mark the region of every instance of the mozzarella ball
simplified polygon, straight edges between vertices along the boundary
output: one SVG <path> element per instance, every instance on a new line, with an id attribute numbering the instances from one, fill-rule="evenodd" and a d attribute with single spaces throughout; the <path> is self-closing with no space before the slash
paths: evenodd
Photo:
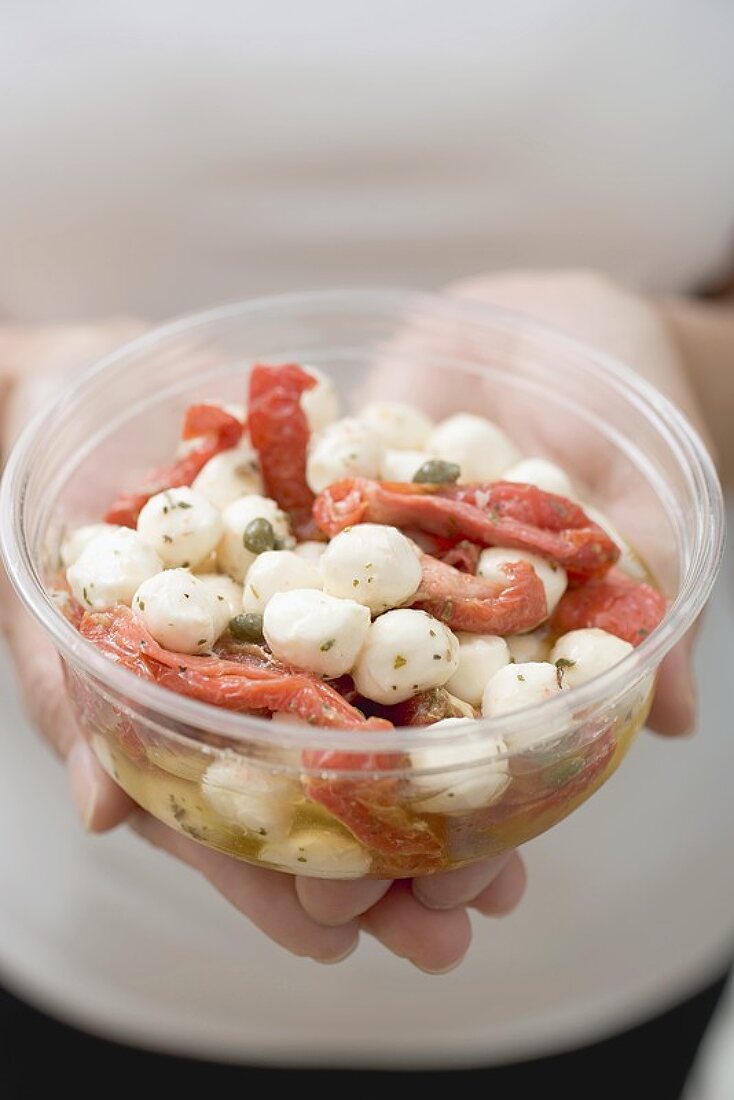
<path id="1" fill-rule="evenodd" d="M 263 861 L 299 874 L 321 877 L 346 879 L 362 877 L 368 873 L 371 863 L 371 856 L 356 840 L 336 833 L 328 833 L 320 829 L 303 830 L 279 841 L 266 843 L 260 848 L 259 859 Z"/>
<path id="2" fill-rule="evenodd" d="M 455 635 L 442 623 L 425 612 L 411 609 L 401 609 L 388 612 L 373 622 L 353 671 L 354 682 L 359 693 L 376 702 L 386 704 L 401 702 L 419 692 L 445 684 L 458 667 L 459 644 Z"/>
<path id="3" fill-rule="evenodd" d="M 622 535 L 616 525 L 602 512 L 594 506 L 582 503 L 581 507 L 590 519 L 604 529 L 620 549 L 621 555 L 615 566 L 635 580 L 644 581 L 648 580 L 646 571 L 639 557 Z"/>
<path id="4" fill-rule="evenodd" d="M 216 622 L 217 638 L 224 632 L 232 618 L 240 613 L 242 606 L 243 591 L 242 586 L 233 581 L 228 575 L 214 573 L 196 574 L 198 580 L 214 594 L 218 611 Z"/>
<path id="5" fill-rule="evenodd" d="M 302 366 L 304 371 L 316 379 L 317 385 L 311 389 L 303 392 L 300 399 L 301 407 L 306 416 L 309 429 L 312 433 L 321 431 L 339 418 L 340 408 L 339 398 L 334 381 L 318 368 L 307 366 Z"/>
<path id="6" fill-rule="evenodd" d="M 501 480 L 532 485 L 547 492 L 570 498 L 574 497 L 574 487 L 567 473 L 559 466 L 543 458 L 537 457 L 531 457 L 522 460 L 503 473 Z"/>
<path id="7" fill-rule="evenodd" d="M 510 784 L 509 766 L 507 760 L 502 758 L 507 751 L 505 743 L 498 737 L 486 742 L 483 749 L 486 760 L 462 766 L 465 753 L 461 747 L 448 745 L 422 747 L 410 753 L 411 763 L 416 770 L 446 768 L 444 772 L 412 776 L 410 782 L 411 791 L 419 797 L 411 804 L 414 810 L 429 813 L 455 814 L 485 807 L 498 800 Z M 432 731 L 444 728 L 471 727 L 471 721 L 450 718 L 437 722 L 422 732 L 427 739 Z"/>
<path id="8" fill-rule="evenodd" d="M 311 438 L 308 450 L 306 477 L 309 486 L 314 493 L 318 493 L 337 480 L 355 477 L 378 478 L 384 448 L 381 439 L 368 425 L 354 418 L 345 418 L 332 424 Z"/>
<path id="9" fill-rule="evenodd" d="M 423 449 L 434 426 L 431 420 L 417 408 L 401 402 L 386 401 L 370 403 L 360 411 L 360 418 L 375 432 L 380 436 L 386 447 L 398 450 L 415 451 Z"/>
<path id="10" fill-rule="evenodd" d="M 297 589 L 322 589 L 322 580 L 318 566 L 298 556 L 293 551 L 266 551 L 258 556 L 250 567 L 246 576 L 243 593 L 242 609 L 246 612 L 263 612 L 273 595 L 279 592 L 287 592 Z"/>
<path id="11" fill-rule="evenodd" d="M 505 640 L 511 657 L 517 663 L 534 662 L 548 662 L 551 648 L 546 627 L 542 627 L 534 631 L 524 634 L 507 636 Z"/>
<path id="12" fill-rule="evenodd" d="M 499 427 L 485 418 L 466 413 L 458 413 L 441 422 L 431 434 L 426 444 L 426 450 L 430 456 L 458 464 L 461 470 L 460 481 L 464 483 L 479 482 L 489 482 L 499 479 L 507 469 L 519 461 L 521 457 L 520 452 Z"/>
<path id="13" fill-rule="evenodd" d="M 174 652 L 194 654 L 209 651 L 221 632 L 217 629 L 222 617 L 216 594 L 195 575 L 184 569 L 170 569 L 155 575 L 140 585 L 132 601 L 133 610 L 142 620 L 152 636 L 161 646 Z"/>
<path id="14" fill-rule="evenodd" d="M 388 449 L 383 453 L 380 469 L 380 475 L 383 480 L 394 482 L 412 482 L 415 475 L 427 459 L 426 453 L 421 451 Z"/>
<path id="15" fill-rule="evenodd" d="M 494 582 L 507 585 L 508 579 L 503 569 L 504 565 L 521 561 L 531 565 L 541 581 L 545 591 L 547 606 L 547 615 L 550 616 L 556 607 L 567 587 L 567 574 L 561 566 L 540 556 L 525 551 L 508 548 L 492 547 L 481 552 L 477 569 L 477 575 Z"/>
<path id="16" fill-rule="evenodd" d="M 370 615 L 368 609 L 352 600 L 341 600 L 312 588 L 274 594 L 265 608 L 263 623 L 264 636 L 274 655 L 282 661 L 327 677 L 337 677 L 351 670 L 365 641 L 370 625 Z"/>
<path id="17" fill-rule="evenodd" d="M 118 530 L 118 526 L 102 523 L 80 526 L 69 532 L 61 542 L 60 551 L 60 557 L 62 565 L 67 568 L 75 563 L 89 544 L 100 535 L 112 531 Z"/>
<path id="18" fill-rule="evenodd" d="M 482 716 L 491 718 L 510 713 L 523 708 L 530 707 L 557 696 L 567 688 L 555 664 L 547 662 L 527 662 L 521 663 L 509 664 L 499 669 L 490 679 L 485 689 L 482 702 Z"/>
<path id="19" fill-rule="evenodd" d="M 290 776 L 255 765 L 235 754 L 227 753 L 210 765 L 202 779 L 202 794 L 211 807 L 226 821 L 268 839 L 276 839 L 287 835 L 291 827 L 295 805 L 302 797 L 300 784 Z"/>
<path id="20" fill-rule="evenodd" d="M 551 651 L 551 661 L 557 663 L 562 672 L 564 682 L 570 688 L 576 687 L 601 674 L 616 664 L 633 651 L 633 645 L 602 629 L 596 628 L 587 628 L 572 631 L 560 637 Z"/>
<path id="21" fill-rule="evenodd" d="M 510 654 L 505 640 L 500 636 L 458 633 L 459 653 L 457 670 L 446 683 L 448 690 L 456 696 L 475 707 L 480 707 L 484 690 L 490 678 L 497 670 L 510 662 Z"/>
<path id="22" fill-rule="evenodd" d="M 412 597 L 420 585 L 422 574 L 421 564 L 413 545 L 397 528 L 375 524 L 358 524 L 341 532 L 331 540 L 321 560 L 324 592 L 346 599 L 350 598 L 367 607 L 375 614 L 400 605 Z"/>
<path id="23" fill-rule="evenodd" d="M 226 507 L 222 514 L 223 534 L 217 548 L 217 558 L 220 569 L 239 582 L 243 582 L 247 572 L 257 555 L 246 548 L 243 541 L 247 527 L 254 520 L 260 518 L 266 519 L 272 526 L 275 537 L 281 540 L 286 548 L 294 545 L 294 540 L 291 534 L 287 515 L 282 511 L 274 500 L 255 494 L 239 498 Z"/>
<path id="24" fill-rule="evenodd" d="M 128 528 L 120 527 L 100 534 L 88 544 L 66 574 L 74 598 L 86 609 L 102 610 L 120 603 L 129 606 L 138 587 L 146 580 L 163 570 L 163 563 L 156 552 L 142 540 L 138 533 Z"/>
<path id="25" fill-rule="evenodd" d="M 246 495 L 263 493 L 263 484 L 256 452 L 248 447 L 238 447 L 220 452 L 207 462 L 192 483 L 192 489 L 202 495 L 216 508 L 222 510 L 238 498 Z"/>
<path id="26" fill-rule="evenodd" d="M 299 543 L 294 547 L 293 551 L 298 557 L 311 562 L 320 567 L 320 561 L 327 547 L 328 543 L 312 540 L 308 540 Z"/>
<path id="27" fill-rule="evenodd" d="M 217 545 L 222 532 L 222 524 L 219 512 L 204 496 L 187 487 L 180 487 L 163 491 L 152 496 L 142 509 L 138 518 L 137 530 L 141 538 L 155 549 L 166 567 L 194 567 L 206 558 Z"/>

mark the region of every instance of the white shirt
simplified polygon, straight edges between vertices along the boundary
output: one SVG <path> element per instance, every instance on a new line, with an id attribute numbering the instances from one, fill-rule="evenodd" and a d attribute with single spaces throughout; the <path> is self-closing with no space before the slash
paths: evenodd
<path id="1" fill-rule="evenodd" d="M 29 321 L 131 314 L 156 317 L 246 295 L 322 285 L 373 283 L 437 286 L 459 276 L 510 266 L 594 266 L 646 288 L 675 290 L 698 285 L 726 270 L 734 239 L 734 140 L 723 116 L 734 95 L 730 50 L 734 10 L 713 1 L 521 2 L 503 6 L 463 0 L 447 5 L 414 0 L 171 3 L 25 2 L 0 14 L 0 127 L 6 163 L 0 177 L 0 312 Z M 229 1059 L 325 1064 L 478 1064 L 520 1057 L 594 1038 L 680 997 L 722 966 L 734 933 L 734 882 L 726 872 L 734 814 L 728 788 L 734 757 L 727 716 L 731 648 L 721 587 L 700 646 L 702 736 L 675 745 L 643 735 L 615 779 L 574 816 L 527 847 L 531 888 L 518 913 L 504 922 L 478 921 L 470 963 L 440 980 L 420 974 L 367 940 L 347 963 L 329 969 L 292 958 L 268 942 L 194 874 L 121 830 L 106 838 L 86 838 L 76 824 L 60 770 L 24 723 L 9 683 L 2 690 L 4 740 L 0 784 L 0 971 L 19 992 L 72 1021 L 140 1044 Z"/>

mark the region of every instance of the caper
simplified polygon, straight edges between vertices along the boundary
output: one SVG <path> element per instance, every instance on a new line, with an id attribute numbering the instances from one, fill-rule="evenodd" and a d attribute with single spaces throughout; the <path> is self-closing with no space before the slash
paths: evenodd
<path id="1" fill-rule="evenodd" d="M 458 480 L 461 470 L 458 464 L 438 459 L 429 459 L 420 466 L 413 478 L 413 483 L 428 483 L 439 484 L 454 483 Z"/>
<path id="2" fill-rule="evenodd" d="M 229 623 L 229 632 L 237 639 L 241 641 L 260 643 L 264 641 L 263 628 L 263 617 L 261 613 L 242 613 L 232 618 Z"/>
<path id="3" fill-rule="evenodd" d="M 256 517 L 246 527 L 243 534 L 243 543 L 245 548 L 252 553 L 257 555 L 275 548 L 275 534 L 272 524 L 266 519 L 262 517 Z"/>

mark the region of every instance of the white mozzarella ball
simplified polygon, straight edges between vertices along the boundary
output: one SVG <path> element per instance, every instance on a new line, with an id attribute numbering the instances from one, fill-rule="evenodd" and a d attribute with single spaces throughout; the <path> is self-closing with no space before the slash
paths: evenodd
<path id="1" fill-rule="evenodd" d="M 290 776 L 254 765 L 238 755 L 227 753 L 209 766 L 202 779 L 202 794 L 211 807 L 226 821 L 268 839 L 276 839 L 287 835 L 291 827 L 295 806 L 302 798 L 300 784 Z"/>
<path id="2" fill-rule="evenodd" d="M 218 611 L 216 623 L 218 637 L 224 632 L 228 625 L 230 620 L 241 612 L 243 592 L 242 587 L 225 574 L 211 573 L 197 574 L 197 579 L 214 594 Z"/>
<path id="3" fill-rule="evenodd" d="M 112 531 L 118 530 L 118 526 L 102 523 L 80 526 L 69 532 L 61 542 L 60 551 L 60 557 L 62 565 L 67 568 L 75 563 L 89 544 L 100 535 Z"/>
<path id="4" fill-rule="evenodd" d="M 493 718 L 535 705 L 556 697 L 568 688 L 556 665 L 548 662 L 527 662 L 506 665 L 498 670 L 491 678 L 486 686 L 482 702 L 482 713 L 484 717 Z"/>
<path id="5" fill-rule="evenodd" d="M 358 419 L 345 418 L 335 422 L 310 439 L 308 451 L 306 477 L 309 486 L 314 493 L 318 493 L 337 480 L 355 477 L 378 478 L 384 448 L 380 437 L 367 425 Z"/>
<path id="6" fill-rule="evenodd" d="M 217 545 L 222 532 L 222 524 L 219 511 L 202 495 L 187 487 L 180 487 L 166 490 L 151 497 L 143 507 L 138 518 L 137 530 L 141 538 L 157 552 L 166 567 L 178 567 L 193 568 L 207 557 Z"/>
<path id="7" fill-rule="evenodd" d="M 425 448 L 431 456 L 458 464 L 461 470 L 460 479 L 461 483 L 490 482 L 499 479 L 507 469 L 518 462 L 521 457 L 520 452 L 500 428 L 485 418 L 467 413 L 458 413 L 441 422 L 430 435 Z"/>
<path id="8" fill-rule="evenodd" d="M 410 783 L 411 789 L 418 798 L 411 805 L 419 812 L 451 814 L 465 812 L 485 807 L 498 800 L 510 784 L 509 764 L 503 757 L 507 751 L 505 743 L 498 737 L 487 742 L 483 749 L 485 760 L 462 766 L 464 755 L 462 747 L 449 745 L 421 747 L 410 754 L 413 767 L 420 770 L 446 768 L 444 772 L 412 776 Z M 471 723 L 464 719 L 444 719 L 422 731 L 427 739 L 435 729 L 452 727 L 469 727 Z"/>
<path id="9" fill-rule="evenodd" d="M 602 512 L 594 506 L 582 503 L 581 507 L 589 518 L 603 528 L 620 549 L 621 555 L 615 566 L 632 578 L 639 581 L 647 581 L 647 575 L 642 561 L 622 535 L 616 525 Z"/>
<path id="10" fill-rule="evenodd" d="M 548 662 L 551 647 L 549 642 L 547 629 L 542 627 L 535 631 L 524 634 L 507 636 L 505 640 L 511 657 L 516 663 L 535 662 Z"/>
<path id="11" fill-rule="evenodd" d="M 431 420 L 417 408 L 401 402 L 386 401 L 368 404 L 360 413 L 360 419 L 367 423 L 382 439 L 386 447 L 407 451 L 418 451 L 423 449 L 434 426 Z"/>
<path id="12" fill-rule="evenodd" d="M 275 501 L 257 494 L 251 494 L 234 501 L 226 507 L 222 514 L 223 534 L 217 548 L 217 558 L 220 569 L 242 584 L 248 570 L 257 556 L 245 547 L 243 539 L 248 526 L 254 519 L 263 518 L 271 523 L 276 538 L 280 539 L 287 548 L 293 546 L 295 541 L 291 535 L 288 518 Z"/>
<path id="13" fill-rule="evenodd" d="M 381 478 L 386 481 L 397 482 L 412 482 L 416 473 L 427 460 L 428 456 L 423 451 L 387 449 L 383 455 L 380 470 Z"/>
<path id="14" fill-rule="evenodd" d="M 388 612 L 374 621 L 353 671 L 354 681 L 359 693 L 379 703 L 387 704 L 400 702 L 422 691 L 444 685 L 458 667 L 459 644 L 455 635 L 441 622 L 424 612 L 410 609 L 401 609 Z"/>
<path id="15" fill-rule="evenodd" d="M 369 853 L 354 839 L 338 834 L 327 833 L 322 830 L 311 829 L 301 831 L 281 840 L 264 844 L 259 851 L 259 859 L 263 861 L 298 874 L 345 879 L 362 877 L 369 872 L 371 861 Z"/>
<path id="16" fill-rule="evenodd" d="M 551 661 L 558 664 L 562 671 L 563 679 L 569 688 L 576 687 L 601 674 L 616 664 L 633 651 L 633 645 L 604 630 L 597 628 L 587 628 L 572 631 L 560 637 L 551 651 Z"/>
<path id="17" fill-rule="evenodd" d="M 256 452 L 249 447 L 238 447 L 223 451 L 213 457 L 202 469 L 192 483 L 192 489 L 202 495 L 215 507 L 222 510 L 238 498 L 251 494 L 262 494 L 263 486 Z"/>
<path id="18" fill-rule="evenodd" d="M 137 532 L 121 526 L 100 534 L 90 542 L 67 572 L 67 579 L 74 597 L 84 608 L 98 610 L 110 608 L 119 603 L 129 605 L 139 585 L 162 570 L 163 563 L 157 553 L 143 541 Z"/>
<path id="19" fill-rule="evenodd" d="M 532 485 L 544 491 L 572 499 L 574 495 L 574 487 L 568 475 L 562 468 L 546 459 L 538 457 L 531 457 L 522 460 L 503 473 L 501 480 Z"/>
<path id="20" fill-rule="evenodd" d="M 510 662 L 510 654 L 505 640 L 500 636 L 459 633 L 459 656 L 457 670 L 446 683 L 448 690 L 456 696 L 475 707 L 480 707 L 484 690 L 490 678 L 497 670 Z"/>
<path id="21" fill-rule="evenodd" d="M 299 543 L 294 547 L 293 551 L 298 557 L 311 562 L 320 567 L 320 561 L 327 547 L 328 543 L 312 540 L 308 540 Z"/>
<path id="22" fill-rule="evenodd" d="M 338 419 L 340 412 L 340 406 L 339 397 L 333 380 L 318 368 L 307 366 L 302 366 L 303 371 L 316 379 L 316 386 L 302 393 L 300 401 L 302 409 L 306 416 L 309 429 L 312 433 L 319 432 Z"/>
<path id="23" fill-rule="evenodd" d="M 402 604 L 415 594 L 421 582 L 422 571 L 419 559 L 413 545 L 397 528 L 376 524 L 358 524 L 336 535 L 329 544 L 321 560 L 324 592 L 346 599 L 350 598 L 368 607 L 375 615 Z"/>
<path id="24" fill-rule="evenodd" d="M 327 677 L 339 677 L 352 668 L 363 645 L 370 626 L 370 610 L 351 600 L 341 600 L 312 588 L 278 593 L 271 598 L 265 609 L 263 623 L 264 636 L 274 655 L 282 661 Z"/>
<path id="25" fill-rule="evenodd" d="M 552 614 L 567 587 L 567 574 L 561 566 L 540 556 L 525 551 L 508 548 L 492 547 L 481 552 L 477 569 L 477 575 L 505 586 L 509 581 L 503 569 L 504 565 L 521 561 L 531 565 L 542 583 L 545 591 L 548 617 Z"/>
<path id="26" fill-rule="evenodd" d="M 142 583 L 133 597 L 132 606 L 158 644 L 174 652 L 194 654 L 209 651 L 221 632 L 217 629 L 222 617 L 215 592 L 195 575 L 180 567 L 159 573 Z"/>
<path id="27" fill-rule="evenodd" d="M 287 592 L 297 589 L 322 589 L 321 575 L 317 565 L 298 556 L 293 551 L 282 551 L 267 551 L 259 555 L 250 567 L 246 576 L 243 593 L 242 609 L 246 612 L 263 612 L 271 598 L 278 592 Z"/>

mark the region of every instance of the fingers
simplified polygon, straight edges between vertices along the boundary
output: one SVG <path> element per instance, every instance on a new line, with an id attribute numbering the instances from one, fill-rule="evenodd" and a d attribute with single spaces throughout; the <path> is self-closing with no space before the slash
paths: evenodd
<path id="1" fill-rule="evenodd" d="M 696 630 L 695 625 L 664 659 L 660 667 L 653 704 L 648 721 L 648 726 L 658 733 L 669 736 L 679 736 L 691 733 L 695 725 L 697 708 L 696 695 L 691 659 Z"/>
<path id="2" fill-rule="evenodd" d="M 87 832 L 100 833 L 110 830 L 127 818 L 132 811 L 136 809 L 136 805 L 103 769 L 92 750 L 80 735 L 71 748 L 66 761 L 72 798 Z"/>
<path id="3" fill-rule="evenodd" d="M 445 910 L 468 904 L 488 887 L 504 869 L 513 853 L 505 853 L 499 856 L 468 865 L 454 870 L 413 880 L 413 895 L 427 908 L 435 910 Z"/>
<path id="4" fill-rule="evenodd" d="M 303 909 L 297 896 L 294 876 L 250 865 L 209 849 L 188 839 L 147 815 L 138 812 L 131 821 L 135 831 L 152 843 L 198 871 L 245 916 L 271 939 L 295 955 L 312 958 L 322 963 L 335 963 L 347 957 L 358 945 L 359 929 L 357 921 L 350 921 L 333 928 L 317 923 Z"/>
<path id="5" fill-rule="evenodd" d="M 446 973 L 460 964 L 470 946 L 471 938 L 471 925 L 467 914 L 462 907 L 444 911 L 429 910 L 413 896 L 410 881 L 394 882 L 388 893 L 360 918 L 361 927 L 397 956 L 408 960 L 418 968 L 432 974 Z"/>
<path id="6" fill-rule="evenodd" d="M 527 875 L 524 863 L 517 853 L 513 853 L 503 869 L 491 883 L 472 900 L 471 907 L 483 915 L 490 917 L 500 917 L 508 915 L 516 908 L 524 895 L 527 883 Z"/>
<path id="7" fill-rule="evenodd" d="M 296 892 L 303 909 L 318 923 L 328 926 L 332 926 L 346 923 L 363 914 L 380 900 L 391 886 L 390 880 L 363 879 L 352 881 L 343 881 L 298 877 L 295 881 Z"/>

